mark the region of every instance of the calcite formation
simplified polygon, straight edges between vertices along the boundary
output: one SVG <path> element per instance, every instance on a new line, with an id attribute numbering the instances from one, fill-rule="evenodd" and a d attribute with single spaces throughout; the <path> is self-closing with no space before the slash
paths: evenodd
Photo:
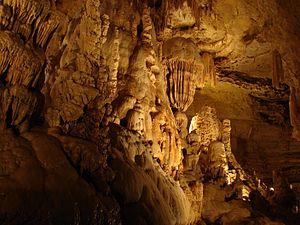
<path id="1" fill-rule="evenodd" d="M 13 85 L 18 84 L 23 85 L 27 87 L 35 88 L 39 85 L 41 86 L 42 75 L 41 74 L 44 61 L 43 56 L 33 49 L 28 44 L 26 45 L 22 43 L 18 36 L 8 31 L 1 31 L 0 43 L 1 45 L 1 67 L 0 74 L 6 73 L 6 77 L 4 78 L 9 84 Z"/>
<path id="2" fill-rule="evenodd" d="M 199 113 L 199 114 L 192 118 L 192 119 L 189 130 L 191 132 L 195 130 L 198 134 L 202 145 L 207 147 L 210 143 L 217 140 L 221 137 L 220 128 L 221 124 L 217 117 L 215 109 L 210 107 L 204 107 Z"/>
<path id="3" fill-rule="evenodd" d="M 273 69 L 272 84 L 276 87 L 278 88 L 280 84 L 280 82 L 283 82 L 284 80 L 284 73 L 282 61 L 281 54 L 277 51 L 279 50 L 274 50 L 273 53 Z"/>
<path id="4" fill-rule="evenodd" d="M 7 225 L 29 224 L 34 225 L 121 225 L 272 224 L 297 224 L 299 220 L 300 173 L 299 144 L 295 139 L 300 140 L 299 64 L 298 22 L 299 4 L 296 0 L 285 1 L 213 0 L 126 0 L 122 1 L 96 0 L 0 0 L 0 224 Z"/>
<path id="5" fill-rule="evenodd" d="M 201 79 L 200 84 L 202 86 L 204 85 L 205 79 L 208 79 L 214 87 L 216 85 L 217 79 L 216 74 L 216 70 L 213 57 L 212 54 L 205 52 L 204 52 L 202 56 L 203 60 L 204 67 L 203 71 L 203 75 Z"/>
<path id="6" fill-rule="evenodd" d="M 289 104 L 290 108 L 290 116 L 291 124 L 293 127 L 293 137 L 298 140 L 300 139 L 299 132 L 299 123 L 300 125 L 299 116 L 299 109 L 300 111 L 299 104 L 299 90 L 293 87 L 292 87 L 290 91 L 291 91 L 290 96 L 290 100 Z"/>
<path id="7" fill-rule="evenodd" d="M 186 111 L 192 102 L 196 87 L 195 82 L 196 81 L 195 76 L 196 71 L 194 63 L 190 63 L 183 61 L 169 61 L 167 65 L 169 71 L 167 75 L 170 101 L 173 107 L 181 111 Z"/>
<path id="8" fill-rule="evenodd" d="M 172 117 L 169 117 L 166 111 L 161 111 L 156 114 L 153 119 L 153 132 L 155 135 L 153 138 L 154 142 L 153 143 L 153 149 L 154 157 L 159 159 L 162 165 L 163 165 L 168 169 L 172 168 L 172 167 L 177 169 L 180 164 L 181 160 L 181 153 L 180 151 L 181 147 L 180 138 L 176 128 L 176 123 Z"/>
<path id="9" fill-rule="evenodd" d="M 184 113 L 192 103 L 194 98 L 196 88 L 199 87 L 203 88 L 206 83 L 210 83 L 214 87 L 217 81 L 216 72 L 216 68 L 214 63 L 213 54 L 207 52 L 195 53 L 194 50 L 196 48 L 195 44 L 189 39 L 179 38 L 175 38 L 167 41 L 163 48 L 163 55 L 165 67 L 164 70 L 168 94 L 171 105 L 171 107 Z"/>

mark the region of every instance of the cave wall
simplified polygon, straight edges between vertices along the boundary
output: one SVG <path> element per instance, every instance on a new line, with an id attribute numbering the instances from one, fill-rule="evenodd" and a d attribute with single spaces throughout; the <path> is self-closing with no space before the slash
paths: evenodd
<path id="1" fill-rule="evenodd" d="M 299 149 L 299 142 L 291 138 L 292 128 L 288 123 L 289 119 L 287 116 L 288 104 L 288 99 L 268 101 L 259 101 L 255 98 L 251 97 L 251 90 L 238 87 L 228 82 L 220 82 L 216 88 L 208 87 L 201 90 L 197 90 L 194 101 L 188 111 L 189 119 L 197 112 L 199 107 L 210 105 L 217 109 L 218 117 L 222 119 L 229 118 L 231 122 L 232 129 L 231 136 L 231 141 L 232 149 L 237 159 L 250 174 L 254 172 L 267 183 L 272 184 L 272 171 L 282 168 L 291 183 L 297 184 L 299 175 L 298 173 L 299 157 L 297 149 Z"/>
<path id="2" fill-rule="evenodd" d="M 124 1 L 90 0 L 83 1 L 55 0 L 0 0 L 0 224 L 7 224 L 147 224 L 164 225 L 209 223 L 238 224 L 254 221 L 258 223 L 283 224 L 273 217 L 285 196 L 287 183 L 280 187 L 270 202 L 275 212 L 255 217 L 250 204 L 243 202 L 244 195 L 239 195 L 239 181 L 247 182 L 247 191 L 258 191 L 262 196 L 266 190 L 255 184 L 255 179 L 246 173 L 255 170 L 268 184 L 273 168 L 281 167 L 296 187 L 299 182 L 298 145 L 290 136 L 297 138 L 300 125 L 298 93 L 299 86 L 298 9 L 299 3 L 295 1 L 257 1 L 213 0 Z M 188 125 L 194 117 L 193 131 L 188 131 Z M 285 209 L 290 213 L 293 202 Z M 291 106 L 289 118 L 289 101 Z"/>

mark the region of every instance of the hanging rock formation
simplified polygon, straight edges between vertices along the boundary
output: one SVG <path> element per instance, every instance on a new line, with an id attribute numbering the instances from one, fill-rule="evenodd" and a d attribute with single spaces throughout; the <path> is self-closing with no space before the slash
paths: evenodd
<path id="1" fill-rule="evenodd" d="M 282 59 L 280 53 L 276 50 L 274 50 L 273 53 L 273 73 L 272 82 L 273 86 L 277 87 L 278 88 L 280 84 L 280 82 L 283 82 L 284 80 L 284 72 L 283 68 Z"/>
<path id="2" fill-rule="evenodd" d="M 122 1 L 94 0 L 0 0 L 0 224 L 7 225 L 29 224 L 34 225 L 149 225 L 244 224 L 296 224 L 299 220 L 300 172 L 299 141 L 299 70 L 299 4 L 296 0 L 282 1 L 268 1 L 204 0 L 126 0 Z"/>
<path id="3" fill-rule="evenodd" d="M 299 90 L 293 87 L 292 87 L 290 91 L 291 91 L 290 96 L 290 100 L 289 104 L 290 110 L 290 116 L 291 124 L 293 127 L 293 137 L 298 140 L 300 139 L 299 132 L 299 123 L 300 125 L 299 116 L 299 109 L 300 111 L 299 104 L 300 104 L 299 99 Z"/>

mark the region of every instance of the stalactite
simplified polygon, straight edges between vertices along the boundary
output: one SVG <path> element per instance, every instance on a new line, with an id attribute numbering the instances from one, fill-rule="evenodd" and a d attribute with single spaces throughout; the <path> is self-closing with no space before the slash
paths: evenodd
<path id="1" fill-rule="evenodd" d="M 0 4 L 1 17 L 0 26 L 5 28 L 11 31 L 0 31 L 0 74 L 3 87 L 1 90 L 1 103 L 2 119 L 7 126 L 15 126 L 21 132 L 27 129 L 32 118 L 42 107 L 42 101 L 40 91 L 42 87 L 43 76 L 42 71 L 45 59 L 43 53 L 38 51 L 33 50 L 33 46 L 34 42 L 25 42 L 33 37 L 39 23 L 43 23 L 50 10 L 50 2 L 45 0 L 41 1 L 3 0 Z"/>
<path id="2" fill-rule="evenodd" d="M 51 13 L 48 18 L 44 20 L 40 20 L 40 22 L 41 23 L 37 24 L 37 35 L 36 40 L 37 44 L 41 46 L 41 47 L 45 47 L 46 44 L 50 36 L 55 30 L 58 26 L 62 17 L 58 12 L 51 12 Z"/>
<path id="3" fill-rule="evenodd" d="M 281 54 L 277 51 L 279 50 L 274 50 L 273 53 L 273 72 L 272 83 L 274 87 L 279 88 L 280 84 L 280 82 L 283 82 L 284 80 L 284 72 L 283 68 Z"/>
<path id="4" fill-rule="evenodd" d="M 203 71 L 203 76 L 205 76 L 201 78 L 201 81 L 209 80 L 212 86 L 215 86 L 217 82 L 216 68 L 215 67 L 214 60 L 212 54 L 205 52 L 202 55 L 203 62 L 204 66 Z"/>
<path id="5" fill-rule="evenodd" d="M 47 0 L 3 0 L 3 4 L 7 5 L 11 7 L 12 7 L 14 15 L 16 15 L 18 18 L 22 23 L 31 24 L 36 18 L 42 14 L 45 8 L 49 9 L 50 7 L 50 2 Z"/>
<path id="6" fill-rule="evenodd" d="M 3 6 L 0 2 L 0 11 L 3 13 L 0 17 L 0 24 L 9 30 L 13 31 L 16 33 L 21 34 L 23 39 L 27 40 L 37 32 L 37 39 L 38 44 L 41 44 L 41 40 L 38 39 L 47 39 L 42 41 L 42 42 L 46 42 L 48 37 L 58 24 L 60 19 L 57 19 L 57 13 L 51 13 L 49 16 L 50 8 L 50 2 L 46 0 L 41 1 L 31 0 L 26 1 L 20 0 L 15 1 L 7 0 L 3 0 Z"/>
<path id="7" fill-rule="evenodd" d="M 167 80 L 167 85 L 168 93 L 170 101 L 172 107 L 184 112 L 189 107 L 193 100 L 196 88 L 195 81 L 196 83 L 196 77 L 195 68 L 196 66 L 194 61 L 189 61 L 169 60 L 166 65 L 168 69 Z"/>
<path id="8" fill-rule="evenodd" d="M 23 45 L 18 38 L 18 37 L 9 32 L 0 32 L 0 53 L 1 57 L 0 64 L 0 76 L 7 70 L 6 81 L 11 85 L 23 85 L 29 88 L 35 88 L 39 85 L 41 80 L 40 78 L 43 62 L 44 60 L 42 56 L 32 51 L 28 45 Z"/>
<path id="9" fill-rule="evenodd" d="M 36 92 L 31 91 L 26 88 L 21 86 L 16 85 L 9 88 L 1 89 L 2 94 L 0 96 L 2 97 L 1 101 L 2 117 L 1 119 L 7 123 L 6 126 L 19 126 L 25 122 L 28 122 L 38 109 L 40 104 L 40 94 Z"/>
<path id="10" fill-rule="evenodd" d="M 0 1 L 0 28 L 6 28 L 11 24 L 12 20 L 12 15 L 11 8 L 9 6 L 5 5 L 3 5 Z"/>
<path id="11" fill-rule="evenodd" d="M 200 21 L 202 16 L 211 15 L 212 11 L 212 1 L 208 0 L 207 2 L 199 4 L 200 3 L 196 0 L 172 0 L 168 1 L 162 1 L 162 3 L 159 9 L 154 11 L 152 15 L 153 19 L 154 17 L 154 22 L 156 30 L 158 34 L 164 30 L 167 26 L 169 18 L 169 12 L 173 10 L 178 10 L 179 8 L 183 8 L 185 4 L 191 9 L 192 15 L 195 19 L 196 26 L 200 27 Z"/>
<path id="12" fill-rule="evenodd" d="M 196 13 L 198 12 L 200 6 L 198 5 L 200 5 L 197 0 L 173 0 L 169 1 L 171 5 L 175 7 L 175 9 L 177 9 L 183 6 L 184 3 L 186 2 L 193 12 Z"/>
<path id="13" fill-rule="evenodd" d="M 0 68 L 0 72 L 1 74 L 5 72 L 5 71 L 8 67 L 13 61 L 14 56 L 18 55 L 19 52 L 21 52 L 21 50 L 19 47 L 18 42 L 19 42 L 16 36 L 9 32 L 0 31 L 0 51 L 1 55 L 0 59 L 1 61 Z"/>
<path id="14" fill-rule="evenodd" d="M 49 12 L 50 10 L 51 4 L 50 6 L 50 1 L 46 0 L 3 0 L 3 4 L 6 5 L 12 9 L 12 17 L 14 18 L 13 27 L 9 27 L 10 30 L 12 30 L 17 33 L 22 34 L 23 37 L 27 40 L 29 39 L 33 32 L 33 26 L 32 26 L 35 21 L 43 20 Z"/>
<path id="15" fill-rule="evenodd" d="M 293 138 L 300 141 L 300 90 L 293 87 L 291 87 L 290 92 L 290 98 L 289 102 L 290 112 L 290 120 L 291 124 L 293 127 Z"/>
<path id="16" fill-rule="evenodd" d="M 33 30 L 32 29 L 30 25 L 28 24 L 24 24 L 22 23 L 18 20 L 17 19 L 14 23 L 13 28 L 12 30 L 16 33 L 21 34 L 23 39 L 27 41 L 28 40 L 29 40 Z"/>

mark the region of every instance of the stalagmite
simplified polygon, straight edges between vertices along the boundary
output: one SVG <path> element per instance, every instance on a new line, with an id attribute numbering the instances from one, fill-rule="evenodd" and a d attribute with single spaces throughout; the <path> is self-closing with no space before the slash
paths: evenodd
<path id="1" fill-rule="evenodd" d="M 243 170 L 241 166 L 237 161 L 231 149 L 231 123 L 229 119 L 224 119 L 222 123 L 222 136 L 221 140 L 223 143 L 225 147 L 226 152 L 226 156 L 228 161 L 234 169 L 236 171 L 229 171 L 229 182 L 227 183 L 232 183 L 235 179 L 235 174 L 238 173 L 239 178 L 243 180 L 245 179 L 246 175 Z"/>
<path id="2" fill-rule="evenodd" d="M 102 24 L 102 29 L 101 38 L 102 38 L 101 42 L 102 46 L 107 40 L 107 38 L 108 30 L 110 25 L 109 16 L 105 14 L 101 16 Z"/>
<path id="3" fill-rule="evenodd" d="M 177 132 L 175 124 L 173 124 L 171 119 L 167 116 L 166 112 L 158 112 L 153 119 L 153 130 L 154 142 L 153 151 L 154 157 L 158 158 L 162 165 L 168 166 L 171 168 L 175 168 L 179 166 L 181 161 L 180 147 L 179 136 Z"/>
<path id="4" fill-rule="evenodd" d="M 143 10 L 142 21 L 143 25 L 142 40 L 144 43 L 145 44 L 152 45 L 152 28 L 153 30 L 152 21 L 150 15 L 150 8 L 149 8 L 145 6 Z"/>
<path id="5" fill-rule="evenodd" d="M 224 121 L 223 119 L 222 126 L 222 142 L 224 143 L 226 151 L 229 153 L 231 153 L 230 135 L 231 131 L 231 123 L 229 119 L 225 119 Z"/>
<path id="6" fill-rule="evenodd" d="M 217 117 L 215 109 L 211 107 L 207 106 L 206 106 L 201 109 L 199 113 L 198 113 L 193 117 L 190 125 L 189 132 L 190 133 L 194 131 L 200 136 L 200 141 L 201 145 L 205 146 L 209 146 L 210 143 L 219 140 L 221 134 L 220 132 L 220 128 L 221 124 Z"/>
<path id="7" fill-rule="evenodd" d="M 228 179 L 228 170 L 229 170 L 225 147 L 223 143 L 218 141 L 215 142 L 212 142 L 209 147 L 208 153 L 209 167 L 209 174 L 214 178 L 212 179 L 225 178 L 225 181 L 229 180 Z"/>
<path id="8" fill-rule="evenodd" d="M 114 118 L 114 123 L 115 123 L 119 124 L 121 119 L 124 119 L 126 116 L 129 110 L 133 108 L 136 103 L 137 99 L 132 96 L 124 96 L 119 104 L 115 107 L 113 112 L 112 114 Z"/>
<path id="9" fill-rule="evenodd" d="M 188 150 L 196 149 L 196 153 L 200 148 L 207 156 L 202 157 L 202 163 L 204 163 L 202 170 L 204 172 L 208 179 L 221 179 L 225 184 L 229 185 L 235 182 L 237 176 L 243 181 L 247 178 L 246 174 L 239 163 L 237 161 L 231 150 L 231 143 L 230 139 L 231 133 L 231 129 L 230 120 L 226 119 L 221 123 L 216 115 L 216 110 L 213 108 L 205 106 L 191 121 L 190 129 L 188 137 L 188 141 L 189 145 Z M 186 156 L 189 158 L 189 155 Z"/>
<path id="10" fill-rule="evenodd" d="M 193 117 L 190 125 L 189 134 L 189 139 L 193 137 L 193 136 L 197 136 L 197 138 L 193 138 L 195 143 L 190 147 L 190 149 L 194 149 L 192 147 L 193 145 L 196 146 L 196 150 L 203 149 L 207 154 L 206 164 L 205 165 L 209 168 L 205 168 L 206 176 L 211 177 L 210 179 L 224 179 L 227 183 L 228 177 L 228 170 L 229 170 L 225 144 L 221 142 L 221 123 L 217 117 L 215 109 L 207 106 L 205 106 Z M 230 128 L 224 136 L 224 140 L 227 144 L 227 148 L 230 147 L 230 143 L 227 142 L 230 140 Z M 188 141 L 191 142 L 191 140 Z"/>
<path id="11" fill-rule="evenodd" d="M 109 77 L 108 81 L 109 85 L 110 92 L 111 92 L 108 96 L 112 98 L 116 93 L 117 89 L 117 80 L 118 70 L 120 59 L 120 54 L 119 50 L 120 42 L 119 35 L 119 31 L 117 28 L 115 31 L 115 37 L 113 42 L 112 55 L 112 60 Z"/>
<path id="12" fill-rule="evenodd" d="M 280 83 L 284 81 L 284 72 L 283 68 L 281 54 L 277 51 L 279 50 L 274 50 L 272 54 L 273 54 L 273 70 L 272 83 L 274 87 L 279 88 L 280 84 Z"/>
<path id="13" fill-rule="evenodd" d="M 184 152 L 183 157 L 184 157 L 183 161 L 184 173 L 186 177 L 188 176 L 187 180 L 192 181 L 198 180 L 201 175 L 200 172 L 200 168 L 198 165 L 199 157 L 201 153 L 201 144 L 200 135 L 198 135 L 195 129 L 193 132 L 189 133 L 187 137 L 186 136 L 187 143 L 186 152 Z"/>
<path id="14" fill-rule="evenodd" d="M 185 113 L 180 112 L 176 112 L 174 116 L 175 116 L 176 123 L 178 131 L 181 137 L 181 138 L 185 139 L 188 133 L 187 127 L 188 123 L 188 119 Z"/>
<path id="15" fill-rule="evenodd" d="M 132 110 L 129 110 L 128 115 L 127 123 L 127 127 L 129 130 L 133 130 L 138 132 L 140 135 L 144 135 L 145 131 L 146 124 L 145 123 L 145 113 L 143 109 L 139 103 L 137 103 Z"/>

